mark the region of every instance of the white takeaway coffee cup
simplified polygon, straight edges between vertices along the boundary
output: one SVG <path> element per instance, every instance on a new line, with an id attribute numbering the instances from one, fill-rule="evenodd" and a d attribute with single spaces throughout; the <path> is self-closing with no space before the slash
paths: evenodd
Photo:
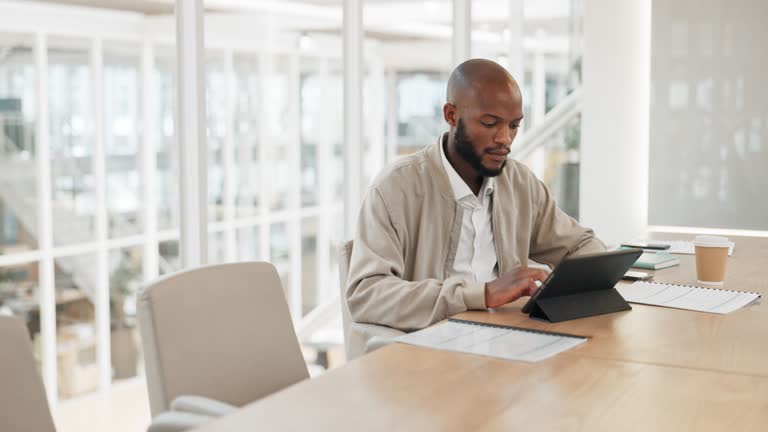
<path id="1" fill-rule="evenodd" d="M 699 235 L 694 240 L 696 264 L 697 276 L 697 283 L 702 284 L 720 286 L 722 285 L 725 277 L 728 253 L 730 245 L 728 238 L 719 236 L 703 235 Z"/>

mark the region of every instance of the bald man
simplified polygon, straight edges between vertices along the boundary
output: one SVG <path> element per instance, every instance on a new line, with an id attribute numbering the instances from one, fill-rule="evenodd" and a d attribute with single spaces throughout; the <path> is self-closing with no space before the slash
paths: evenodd
<path id="1" fill-rule="evenodd" d="M 352 321 L 383 325 L 406 331 L 417 330 L 469 309 L 495 308 L 532 294 L 549 272 L 527 267 L 530 259 L 553 266 L 568 255 L 605 251 L 605 245 L 595 237 L 593 231 L 583 227 L 559 209 L 544 184 L 523 164 L 507 158 L 523 117 L 521 92 L 516 82 L 504 68 L 489 60 L 474 59 L 462 63 L 450 75 L 443 115 L 450 129 L 432 145 L 419 152 L 397 160 L 374 180 L 363 202 L 353 246 L 346 295 Z"/>

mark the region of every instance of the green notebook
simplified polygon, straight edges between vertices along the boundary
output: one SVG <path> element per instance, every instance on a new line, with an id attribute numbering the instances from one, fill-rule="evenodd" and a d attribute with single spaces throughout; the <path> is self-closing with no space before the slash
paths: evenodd
<path id="1" fill-rule="evenodd" d="M 679 258 L 668 253 L 664 252 L 644 252 L 633 265 L 633 267 L 645 269 L 656 270 L 679 265 L 680 261 Z"/>

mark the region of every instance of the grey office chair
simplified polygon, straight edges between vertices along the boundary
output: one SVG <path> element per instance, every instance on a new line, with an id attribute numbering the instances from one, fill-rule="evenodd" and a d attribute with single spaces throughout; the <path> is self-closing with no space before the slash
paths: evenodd
<path id="1" fill-rule="evenodd" d="M 36 361 L 32 352 L 29 334 L 23 320 L 16 317 L 0 316 L 0 374 L 0 431 L 7 432 L 56 432 L 46 397 L 43 383 L 36 366 Z"/>
<path id="2" fill-rule="evenodd" d="M 348 305 L 346 299 L 346 288 L 353 246 L 353 241 L 351 240 L 343 244 L 339 251 L 339 263 L 340 297 L 346 356 L 348 361 L 379 348 L 392 342 L 393 339 L 405 333 L 389 327 L 372 324 L 363 323 L 359 323 L 352 321 Z"/>
<path id="3" fill-rule="evenodd" d="M 156 420 L 169 409 L 201 416 L 195 421 L 223 415 L 235 409 L 309 377 L 293 326 L 278 274 L 274 266 L 263 261 L 208 266 L 181 272 L 160 279 L 146 287 L 139 300 L 139 321 L 145 353 L 146 371 L 151 413 Z"/>

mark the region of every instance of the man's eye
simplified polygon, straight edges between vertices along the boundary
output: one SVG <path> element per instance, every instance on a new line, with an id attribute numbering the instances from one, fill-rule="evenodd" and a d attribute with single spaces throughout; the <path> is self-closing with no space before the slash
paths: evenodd
<path id="1" fill-rule="evenodd" d="M 496 125 L 496 123 L 491 123 L 481 122 L 481 124 L 485 127 L 489 128 L 497 126 Z"/>
<path id="2" fill-rule="evenodd" d="M 520 124 L 512 124 L 509 126 L 513 129 L 518 129 L 520 126 Z"/>

